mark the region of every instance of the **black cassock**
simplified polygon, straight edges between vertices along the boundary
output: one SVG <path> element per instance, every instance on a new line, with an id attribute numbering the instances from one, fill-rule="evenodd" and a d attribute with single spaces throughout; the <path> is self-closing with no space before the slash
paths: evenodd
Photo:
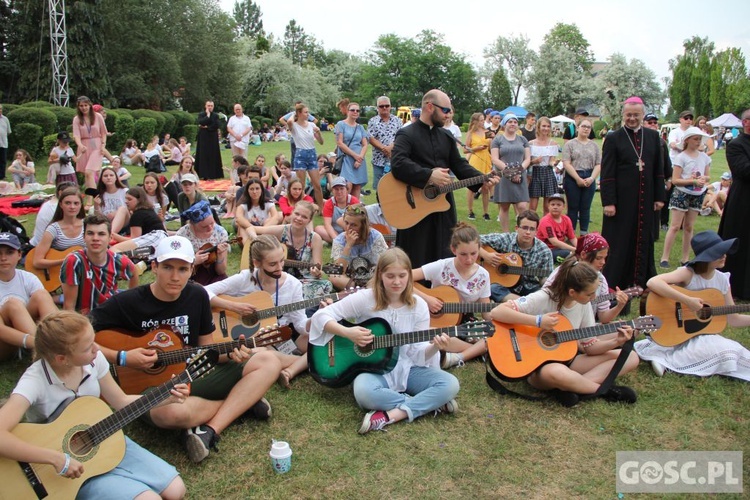
<path id="1" fill-rule="evenodd" d="M 602 206 L 615 205 L 616 213 L 614 217 L 603 216 L 602 235 L 610 245 L 608 258 L 603 273 L 612 289 L 618 286 L 623 289 L 635 284 L 645 288 L 647 280 L 656 274 L 654 259 L 654 201 L 665 202 L 664 165 L 659 133 L 642 127 L 636 131 L 622 127 L 606 138 L 603 148 L 600 190 Z"/>
<path id="2" fill-rule="evenodd" d="M 199 130 L 198 128 L 195 168 L 200 179 L 219 179 L 224 177 L 223 173 L 218 134 L 220 123 L 218 113 L 212 112 L 208 117 L 204 111 L 199 114 L 198 119 Z"/>
<path id="3" fill-rule="evenodd" d="M 469 165 L 468 161 L 460 155 L 454 137 L 442 127 L 431 127 L 418 121 L 399 130 L 396 135 L 392 152 L 391 166 L 393 175 L 396 179 L 418 188 L 423 189 L 427 184 L 433 169 L 438 167 L 449 168 L 459 180 L 483 174 Z M 404 250 L 410 258 L 413 269 L 418 268 L 425 264 L 444 258 L 452 256 L 449 245 L 452 230 L 457 222 L 454 200 L 451 192 L 446 195 L 451 207 L 447 211 L 430 214 L 411 228 L 397 230 L 396 245 Z M 481 184 L 470 187 L 474 192 L 481 188 Z"/>
<path id="4" fill-rule="evenodd" d="M 750 135 L 741 133 L 738 137 L 732 140 L 726 150 L 727 162 L 732 174 L 732 183 L 722 215 L 718 233 L 723 239 L 738 238 L 739 246 L 737 253 L 728 256 L 723 270 L 731 273 L 731 286 L 733 295 L 738 298 L 745 299 L 750 299 L 750 223 L 745 219 L 750 213 Z"/>

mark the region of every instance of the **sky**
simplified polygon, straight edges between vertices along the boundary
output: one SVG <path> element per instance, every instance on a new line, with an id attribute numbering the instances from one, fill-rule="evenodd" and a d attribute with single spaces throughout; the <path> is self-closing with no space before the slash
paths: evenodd
<path id="1" fill-rule="evenodd" d="M 430 29 L 443 35 L 445 44 L 477 66 L 484 64 L 483 50 L 494 42 L 498 36 L 527 35 L 533 49 L 538 50 L 545 34 L 558 22 L 576 24 L 590 45 L 595 61 L 606 61 L 611 54 L 619 51 L 629 60 L 639 58 L 656 74 L 660 84 L 663 77 L 670 76 L 668 61 L 683 52 L 682 42 L 695 35 L 709 38 L 719 50 L 731 47 L 740 47 L 750 67 L 750 2 L 743 0 L 726 1 L 672 0 L 637 0 L 563 1 L 411 0 L 340 1 L 328 0 L 305 1 L 293 0 L 254 0 L 261 10 L 264 29 L 281 41 L 287 24 L 292 18 L 328 50 L 337 49 L 357 55 L 365 55 L 374 45 L 380 35 L 392 33 L 405 38 L 413 37 L 423 30 Z M 219 0 L 220 6 L 231 14 L 235 0 Z"/>

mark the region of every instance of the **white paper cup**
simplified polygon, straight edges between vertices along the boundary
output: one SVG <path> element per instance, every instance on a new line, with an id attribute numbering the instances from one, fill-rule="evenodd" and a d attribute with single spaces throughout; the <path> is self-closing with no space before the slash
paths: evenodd
<path id="1" fill-rule="evenodd" d="M 273 468 L 277 473 L 282 474 L 288 472 L 291 468 L 291 461 L 292 451 L 288 443 L 283 441 L 273 441 L 273 443 L 269 454 Z"/>

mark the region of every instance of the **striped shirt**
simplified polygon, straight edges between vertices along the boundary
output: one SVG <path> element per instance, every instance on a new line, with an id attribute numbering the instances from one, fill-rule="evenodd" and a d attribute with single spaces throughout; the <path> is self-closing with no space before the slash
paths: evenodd
<path id="1" fill-rule="evenodd" d="M 76 301 L 76 310 L 86 314 L 118 292 L 117 280 L 130 280 L 135 272 L 134 264 L 127 256 L 108 250 L 105 265 L 97 266 L 90 261 L 83 250 L 78 250 L 68 255 L 63 262 L 60 273 L 60 277 L 63 284 L 78 286 L 78 295 Z"/>

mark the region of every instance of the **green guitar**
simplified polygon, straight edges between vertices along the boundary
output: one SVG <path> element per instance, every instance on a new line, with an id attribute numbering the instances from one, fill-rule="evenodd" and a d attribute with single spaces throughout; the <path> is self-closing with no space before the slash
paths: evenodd
<path id="1" fill-rule="evenodd" d="M 321 384 L 333 388 L 343 387 L 353 381 L 356 376 L 365 372 L 381 374 L 389 372 L 396 366 L 398 359 L 398 346 L 428 341 L 437 335 L 444 333 L 452 337 L 456 336 L 481 338 L 491 336 L 495 329 L 494 324 L 489 321 L 466 323 L 461 325 L 406 333 L 392 334 L 390 324 L 381 318 L 371 318 L 357 325 L 371 330 L 375 338 L 372 343 L 361 348 L 347 338 L 336 336 L 324 346 L 309 345 L 307 354 L 309 367 L 312 377 Z M 339 323 L 347 327 L 358 326 L 345 321 Z"/>

